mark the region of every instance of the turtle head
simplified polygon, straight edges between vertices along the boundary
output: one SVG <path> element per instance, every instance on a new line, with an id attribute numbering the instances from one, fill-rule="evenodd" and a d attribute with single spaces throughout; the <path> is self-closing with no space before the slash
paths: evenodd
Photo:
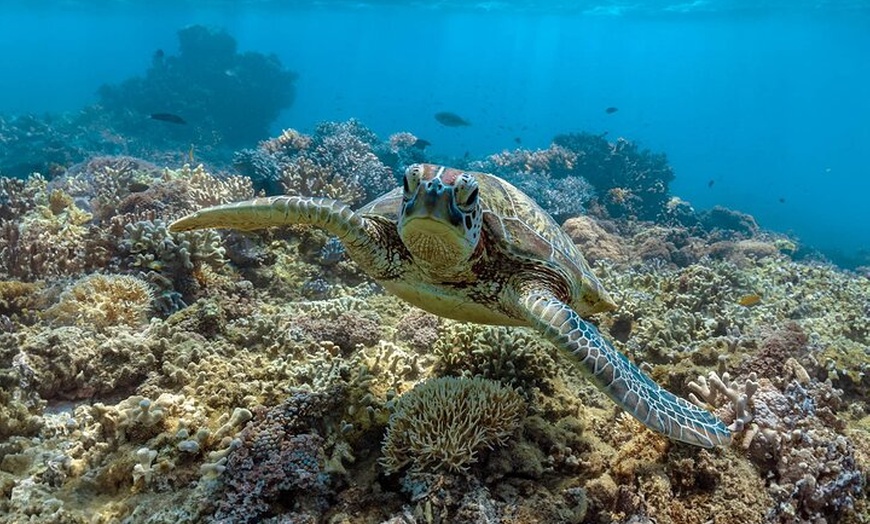
<path id="1" fill-rule="evenodd" d="M 478 182 L 472 174 L 458 170 L 427 164 L 416 164 L 407 168 L 403 182 L 403 198 L 398 221 L 399 234 L 404 244 L 416 260 L 432 267 L 451 268 L 461 267 L 474 253 L 480 239 L 483 212 L 480 203 Z"/>

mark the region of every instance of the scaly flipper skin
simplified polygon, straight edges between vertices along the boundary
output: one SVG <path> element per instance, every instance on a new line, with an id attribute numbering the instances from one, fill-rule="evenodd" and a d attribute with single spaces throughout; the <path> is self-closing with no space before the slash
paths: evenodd
<path id="1" fill-rule="evenodd" d="M 709 412 L 694 405 L 662 388 L 614 348 L 593 325 L 585 321 L 567 305 L 545 290 L 534 290 L 520 297 L 520 305 L 525 311 L 529 322 L 559 347 L 568 351 L 577 358 L 587 376 L 616 403 L 649 428 L 665 435 L 672 439 L 707 448 L 728 445 L 731 440 L 730 432 L 722 421 Z"/>
<path id="2" fill-rule="evenodd" d="M 344 204 L 330 199 L 294 196 L 279 196 L 257 199 L 206 208 L 173 222 L 169 229 L 174 232 L 210 228 L 222 228 L 246 231 L 295 224 L 308 224 L 321 227 L 343 240 L 352 241 L 364 232 L 363 219 Z"/>
<path id="3" fill-rule="evenodd" d="M 398 239 L 393 225 L 384 223 L 375 217 L 367 217 L 350 209 L 346 204 L 327 198 L 292 196 L 276 196 L 216 206 L 203 209 L 173 222 L 168 229 L 174 232 L 211 228 L 217 228 L 249 231 L 271 227 L 304 224 L 320 227 L 341 240 L 351 258 L 374 278 L 382 278 L 392 273 L 396 264 L 396 257 L 390 255 Z"/>

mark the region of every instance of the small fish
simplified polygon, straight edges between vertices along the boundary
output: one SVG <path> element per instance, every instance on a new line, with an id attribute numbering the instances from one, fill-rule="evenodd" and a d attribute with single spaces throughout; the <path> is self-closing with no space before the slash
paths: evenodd
<path id="1" fill-rule="evenodd" d="M 128 184 L 128 188 L 131 193 L 137 193 L 145 191 L 149 189 L 149 185 L 141 182 L 133 181 Z"/>
<path id="2" fill-rule="evenodd" d="M 520 144 L 522 144 L 522 140 L 521 137 L 515 137 L 514 140 L 515 143 L 519 145 Z"/>
<path id="3" fill-rule="evenodd" d="M 762 299 L 761 295 L 753 293 L 742 296 L 738 301 L 738 304 L 745 307 L 750 307 L 756 305 L 760 303 Z"/>
<path id="4" fill-rule="evenodd" d="M 177 115 L 169 113 L 154 113 L 150 115 L 150 119 L 162 121 L 175 124 L 183 125 L 187 123 L 184 119 Z"/>
<path id="5" fill-rule="evenodd" d="M 710 179 L 707 184 L 708 188 L 712 188 L 714 186 L 715 182 L 715 180 L 714 179 Z"/>
<path id="6" fill-rule="evenodd" d="M 778 199 L 779 203 L 784 204 L 786 202 L 785 198 L 781 197 Z"/>
<path id="7" fill-rule="evenodd" d="M 618 111 L 619 109 L 616 107 L 610 106 L 612 107 L 608 107 L 605 109 L 605 113 L 610 114 L 612 114 Z"/>
<path id="8" fill-rule="evenodd" d="M 418 138 L 414 143 L 412 146 L 413 147 L 420 150 L 426 150 L 424 149 L 432 144 L 428 141 L 424 139 L 420 139 Z"/>
<path id="9" fill-rule="evenodd" d="M 188 158 L 188 161 L 190 165 L 194 165 L 195 163 L 195 157 L 194 152 L 195 154 L 194 146 L 192 143 L 189 149 L 187 154 Z"/>
<path id="10" fill-rule="evenodd" d="M 471 123 L 457 114 L 450 112 L 439 112 L 434 115 L 435 119 L 441 124 L 447 127 L 457 127 L 470 126 Z"/>

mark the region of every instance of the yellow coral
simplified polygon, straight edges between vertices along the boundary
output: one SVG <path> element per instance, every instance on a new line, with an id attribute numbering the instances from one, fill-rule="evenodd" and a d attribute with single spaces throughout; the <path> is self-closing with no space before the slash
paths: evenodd
<path id="1" fill-rule="evenodd" d="M 153 291 L 147 282 L 132 276 L 117 275 L 93 274 L 80 279 L 62 294 L 59 303 L 48 311 L 49 316 L 62 324 L 70 325 L 89 326 L 100 331 L 112 326 L 124 326 L 135 327 L 147 322 L 153 296 Z"/>
<path id="2" fill-rule="evenodd" d="M 416 387 L 398 400 L 395 411 L 390 419 L 382 449 L 384 455 L 380 462 L 388 472 L 393 472 L 410 463 L 417 470 L 429 469 L 459 472 L 467 470 L 468 465 L 477 461 L 477 451 L 484 447 L 491 448 L 504 442 L 518 426 L 525 411 L 525 405 L 518 392 L 497 382 L 477 377 L 471 379 L 446 377 L 430 380 Z"/>

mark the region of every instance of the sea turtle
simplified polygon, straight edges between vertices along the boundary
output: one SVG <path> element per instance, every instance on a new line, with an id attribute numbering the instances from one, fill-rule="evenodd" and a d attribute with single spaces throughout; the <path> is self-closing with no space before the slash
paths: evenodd
<path id="1" fill-rule="evenodd" d="M 214 227 L 248 230 L 291 224 L 312 224 L 340 237 L 350 257 L 384 288 L 413 305 L 443 317 L 486 324 L 532 326 L 558 347 L 571 353 L 594 384 L 644 425 L 675 440 L 709 448 L 730 443 L 731 435 L 726 425 L 712 414 L 663 389 L 614 348 L 584 316 L 616 307 L 574 244 L 545 211 L 519 189 L 496 176 L 428 164 L 419 164 L 408 167 L 401 186 L 356 211 L 332 199 L 296 196 L 277 196 L 206 208 L 172 223 L 172 232 Z"/>

